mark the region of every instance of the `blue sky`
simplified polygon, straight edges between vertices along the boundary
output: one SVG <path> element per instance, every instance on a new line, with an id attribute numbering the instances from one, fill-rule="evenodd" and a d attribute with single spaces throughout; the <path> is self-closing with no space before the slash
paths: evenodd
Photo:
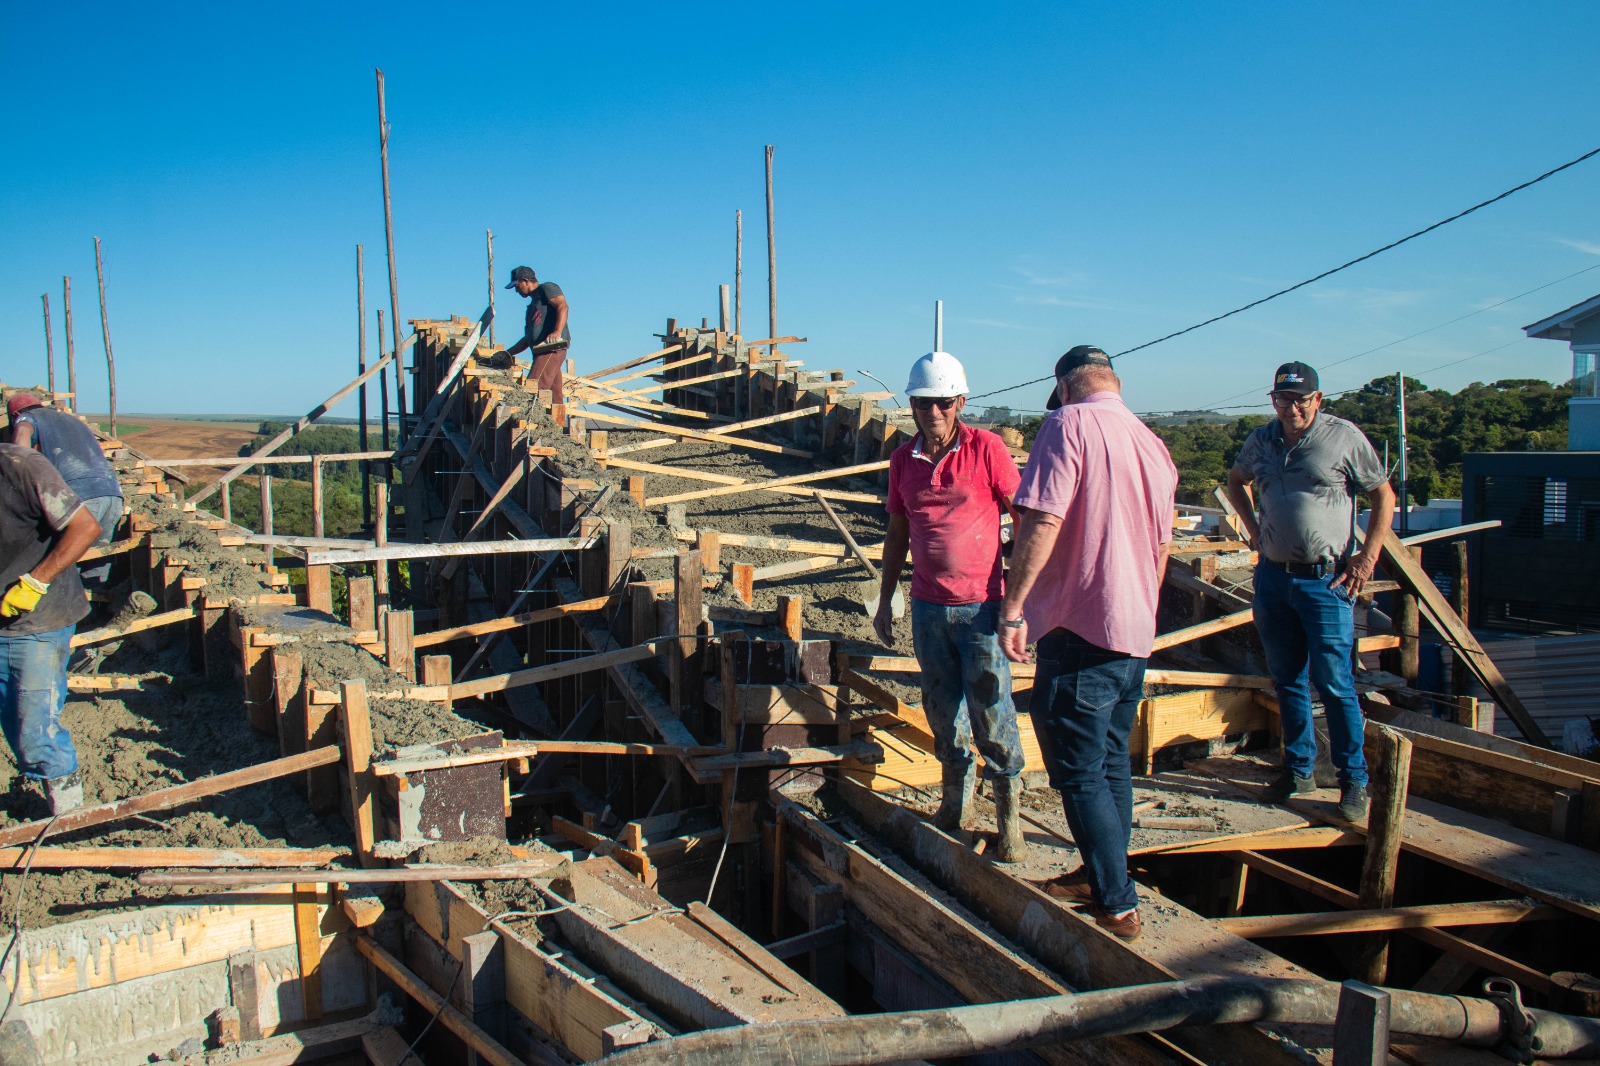
<path id="1" fill-rule="evenodd" d="M 568 291 L 579 370 L 649 352 L 667 317 L 715 319 L 717 284 L 733 282 L 734 210 L 745 211 L 745 335 L 766 335 L 763 144 L 776 144 L 779 330 L 811 338 L 796 350 L 815 369 L 868 370 L 899 389 L 910 362 L 931 345 L 933 301 L 946 301 L 946 347 L 966 362 L 975 394 L 1043 376 L 1064 348 L 1089 341 L 1116 352 L 1248 302 L 1449 215 L 1600 145 L 1591 87 L 1600 6 L 1592 3 L 1134 3 L 974 4 L 358 5 L 61 4 L 11 0 L 0 6 L 0 129 L 13 149 L 0 176 L 0 380 L 29 385 L 45 378 L 40 293 L 51 293 L 59 384 L 64 389 L 61 276 L 71 274 L 82 408 L 105 409 L 92 236 L 102 237 L 122 411 L 300 413 L 355 374 L 355 245 L 366 245 L 368 311 L 387 304 L 373 68 L 385 69 L 402 316 L 477 315 L 486 303 L 484 228 L 494 229 L 497 273 L 526 261 Z M 1256 402 L 1277 363 L 1295 357 L 1321 367 L 1479 310 L 1462 321 L 1326 371 L 1329 390 L 1404 368 L 1432 386 L 1571 374 L 1566 345 L 1519 340 L 1521 326 L 1600 292 L 1600 246 L 1600 157 L 1464 220 L 1294 295 L 1122 360 L 1128 400 L 1141 411 Z M 500 290 L 500 340 L 519 332 L 521 300 Z M 982 401 L 1039 408 L 1039 386 Z"/>

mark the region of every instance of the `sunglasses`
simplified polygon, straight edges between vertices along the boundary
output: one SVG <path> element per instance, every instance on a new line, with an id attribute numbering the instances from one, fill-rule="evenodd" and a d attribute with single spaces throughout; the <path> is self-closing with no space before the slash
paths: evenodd
<path id="1" fill-rule="evenodd" d="M 910 402 L 916 410 L 927 411 L 936 407 L 941 411 L 947 411 L 957 404 L 959 398 L 947 398 L 913 397 Z"/>
<path id="2" fill-rule="evenodd" d="M 1273 404 L 1277 407 L 1286 409 L 1292 407 L 1303 409 L 1311 405 L 1319 394 L 1314 393 L 1303 396 L 1297 394 L 1281 392 L 1274 392 L 1269 395 Z"/>

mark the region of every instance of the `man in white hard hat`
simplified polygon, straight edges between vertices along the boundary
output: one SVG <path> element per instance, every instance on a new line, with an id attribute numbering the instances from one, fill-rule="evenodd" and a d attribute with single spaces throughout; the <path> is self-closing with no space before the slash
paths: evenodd
<path id="1" fill-rule="evenodd" d="M 1022 862 L 1027 850 L 1018 819 L 1024 761 L 1012 698 L 1009 664 L 1001 649 L 997 627 L 1002 589 L 1000 512 L 1009 509 L 1019 481 L 1017 466 L 998 435 L 965 425 L 960 419 L 968 388 L 963 366 L 949 353 L 932 352 L 914 362 L 906 388 L 919 434 L 891 455 L 887 503 L 889 526 L 883 552 L 879 607 L 872 624 L 881 642 L 893 649 L 891 601 L 909 549 L 914 566 L 911 593 L 914 652 L 919 662 L 924 711 L 935 736 L 935 753 L 942 767 L 942 796 L 933 823 L 948 832 L 958 829 L 969 805 L 974 782 L 974 762 L 970 748 L 974 737 L 994 788 L 998 828 L 998 861 Z"/>

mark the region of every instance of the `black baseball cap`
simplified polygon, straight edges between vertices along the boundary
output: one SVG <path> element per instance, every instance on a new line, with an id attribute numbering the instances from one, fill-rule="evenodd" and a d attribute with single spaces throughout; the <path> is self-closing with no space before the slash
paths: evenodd
<path id="1" fill-rule="evenodd" d="M 508 289 L 514 288 L 517 282 L 522 281 L 537 282 L 535 271 L 531 268 L 526 266 L 517 266 L 511 273 L 511 281 L 505 287 Z"/>
<path id="2" fill-rule="evenodd" d="M 1274 374 L 1272 391 L 1292 393 L 1303 396 L 1319 391 L 1319 380 L 1316 370 L 1303 362 L 1294 361 L 1281 365 Z"/>
<path id="3" fill-rule="evenodd" d="M 1083 366 L 1094 365 L 1112 368 L 1111 358 L 1102 350 L 1092 345 L 1080 345 L 1074 347 L 1062 355 L 1056 363 L 1054 376 L 1058 384 L 1060 378 L 1073 370 Z M 1054 410 L 1061 406 L 1058 389 L 1054 382 L 1045 410 Z"/>

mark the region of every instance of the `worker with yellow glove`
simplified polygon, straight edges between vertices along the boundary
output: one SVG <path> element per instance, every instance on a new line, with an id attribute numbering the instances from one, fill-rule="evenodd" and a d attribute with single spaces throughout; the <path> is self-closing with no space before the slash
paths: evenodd
<path id="1" fill-rule="evenodd" d="M 101 533 L 100 526 L 44 455 L 16 445 L 0 443 L 0 590 L 0 726 L 25 777 L 42 783 L 53 813 L 60 814 L 83 804 L 82 778 L 72 738 L 59 719 L 67 693 L 66 667 L 75 626 L 89 611 L 76 563 Z"/>

